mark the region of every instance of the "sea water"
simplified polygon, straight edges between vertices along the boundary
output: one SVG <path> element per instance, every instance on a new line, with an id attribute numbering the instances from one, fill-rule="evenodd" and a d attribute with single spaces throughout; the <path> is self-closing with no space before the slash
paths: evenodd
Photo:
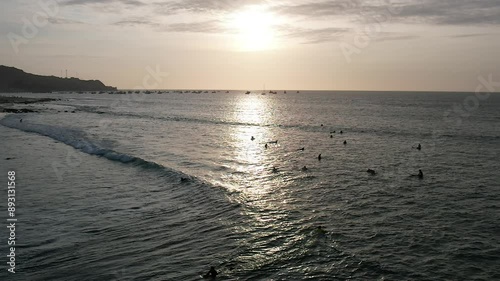
<path id="1" fill-rule="evenodd" d="M 59 100 L 48 103 L 20 106 L 40 111 L 36 113 L 2 115 L 0 122 L 2 176 L 11 170 L 16 172 L 17 227 L 16 274 L 9 273 L 4 261 L 0 280 L 170 280 L 197 280 L 213 265 L 222 280 L 500 280 L 500 94 L 477 97 L 473 93 L 345 92 L 311 92 L 246 95 L 238 91 L 195 94 L 168 92 L 160 94 L 93 94 L 89 93 L 15 94 L 28 97 L 51 97 Z M 1 250 L 6 254 L 8 234 L 5 230 Z M 414 177 L 420 168 L 424 179 Z M 7 192 L 1 207 L 7 209 Z M 8 214 L 5 210 L 0 218 L 5 222 Z M 367 173 L 367 169 L 376 170 L 375 176 Z M 316 231 L 320 225 L 326 233 Z"/>

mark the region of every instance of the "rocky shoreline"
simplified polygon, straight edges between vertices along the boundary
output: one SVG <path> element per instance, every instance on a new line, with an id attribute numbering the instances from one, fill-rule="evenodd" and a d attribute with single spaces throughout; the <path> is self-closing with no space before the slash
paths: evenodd
<path id="1" fill-rule="evenodd" d="M 24 104 L 28 104 L 41 103 L 55 101 L 59 100 L 61 99 L 43 98 L 34 98 L 14 97 L 10 97 L 0 96 L 0 112 L 9 113 L 31 113 L 38 112 L 38 111 L 28 108 L 18 108 L 18 106 L 15 107 L 17 108 L 13 108 L 14 105 Z"/>

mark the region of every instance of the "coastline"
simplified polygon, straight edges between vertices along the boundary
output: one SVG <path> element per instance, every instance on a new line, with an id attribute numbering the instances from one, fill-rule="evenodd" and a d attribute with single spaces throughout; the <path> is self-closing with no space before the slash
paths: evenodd
<path id="1" fill-rule="evenodd" d="M 19 107 L 18 105 L 22 104 L 24 105 L 42 103 L 56 101 L 61 99 L 45 98 L 28 98 L 12 96 L 13 97 L 0 96 L 0 112 L 7 113 L 35 113 L 40 112 L 30 108 L 24 107 Z"/>

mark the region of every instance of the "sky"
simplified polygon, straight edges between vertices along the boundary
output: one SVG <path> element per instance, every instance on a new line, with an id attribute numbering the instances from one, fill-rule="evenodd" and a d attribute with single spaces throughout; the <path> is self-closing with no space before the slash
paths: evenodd
<path id="1" fill-rule="evenodd" d="M 1 0 L 0 5 L 0 64 L 20 68 L 27 72 L 45 75 L 66 76 L 77 77 L 81 79 L 98 79 L 106 84 L 123 89 L 144 88 L 167 89 L 316 90 L 433 91 L 474 91 L 479 83 L 477 78 L 491 75 L 500 81 L 500 0 L 283 0 L 277 1 L 249 0 Z"/>

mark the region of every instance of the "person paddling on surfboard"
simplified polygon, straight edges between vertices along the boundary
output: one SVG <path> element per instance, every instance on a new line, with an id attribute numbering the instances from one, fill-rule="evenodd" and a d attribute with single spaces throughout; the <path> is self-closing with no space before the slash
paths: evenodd
<path id="1" fill-rule="evenodd" d="M 422 171 L 423 170 L 419 169 L 419 173 L 417 175 L 413 174 L 409 176 L 412 177 L 418 177 L 419 179 L 423 179 L 424 176 Z"/>
<path id="2" fill-rule="evenodd" d="M 210 278 L 215 279 L 218 274 L 218 273 L 213 266 L 212 266 L 208 272 L 204 275 L 203 274 L 203 278 Z"/>

